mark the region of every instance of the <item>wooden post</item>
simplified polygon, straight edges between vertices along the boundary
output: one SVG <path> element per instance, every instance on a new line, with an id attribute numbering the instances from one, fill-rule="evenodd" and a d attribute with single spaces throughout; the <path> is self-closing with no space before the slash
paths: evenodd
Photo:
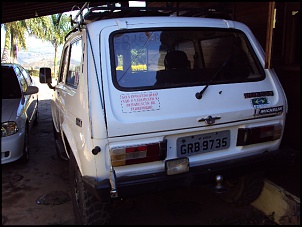
<path id="1" fill-rule="evenodd" d="M 265 59 L 265 69 L 267 69 L 271 68 L 271 58 L 272 46 L 273 34 L 273 30 L 275 26 L 275 2 L 269 2 L 268 13 L 267 31 L 266 38 L 266 45 L 265 54 L 266 52 Z"/>

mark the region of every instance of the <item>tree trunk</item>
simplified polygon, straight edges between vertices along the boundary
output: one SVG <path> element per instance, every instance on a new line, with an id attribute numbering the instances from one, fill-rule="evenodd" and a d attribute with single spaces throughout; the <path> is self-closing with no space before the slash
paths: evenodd
<path id="1" fill-rule="evenodd" d="M 55 47 L 55 51 L 54 62 L 54 75 L 56 78 L 56 69 L 57 55 L 57 50 L 58 46 L 57 45 L 53 46 Z"/>
<path id="2" fill-rule="evenodd" d="M 11 46 L 12 51 L 12 55 L 13 61 L 11 62 L 18 63 L 18 36 L 16 32 L 13 33 L 16 34 L 15 37 L 11 36 L 13 37 L 12 42 L 12 48 Z"/>
<path id="3" fill-rule="evenodd" d="M 13 63 L 14 63 L 13 54 L 13 42 L 14 44 L 13 40 L 14 32 L 11 28 L 10 44 L 10 62 Z"/>
<path id="4" fill-rule="evenodd" d="M 10 43 L 10 36 L 8 32 L 6 32 L 5 35 L 5 40 L 4 47 L 2 55 L 1 62 L 6 63 L 8 63 L 10 60 L 10 47 L 9 49 Z"/>

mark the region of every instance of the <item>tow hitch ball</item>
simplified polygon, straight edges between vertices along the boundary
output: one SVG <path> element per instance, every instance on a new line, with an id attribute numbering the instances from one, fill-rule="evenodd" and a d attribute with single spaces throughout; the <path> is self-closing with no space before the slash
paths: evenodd
<path id="1" fill-rule="evenodd" d="M 216 182 L 215 191 L 217 193 L 222 193 L 226 191 L 226 188 L 223 186 L 222 181 L 223 183 L 223 179 L 222 175 L 217 175 L 215 178 Z"/>

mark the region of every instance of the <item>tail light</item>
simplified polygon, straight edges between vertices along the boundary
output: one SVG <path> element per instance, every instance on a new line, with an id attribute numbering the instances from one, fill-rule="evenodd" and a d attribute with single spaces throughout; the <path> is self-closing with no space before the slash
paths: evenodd
<path id="1" fill-rule="evenodd" d="M 240 128 L 238 129 L 237 146 L 242 146 L 259 143 L 270 141 L 273 141 L 278 139 L 281 138 L 282 131 L 282 127 L 279 123 L 278 125 L 263 126 L 259 127 L 247 128 Z"/>
<path id="2" fill-rule="evenodd" d="M 158 143 L 146 144 L 128 147 L 120 147 L 114 148 L 110 150 L 111 163 L 113 167 L 128 165 L 135 164 L 150 162 L 156 161 L 163 160 L 166 158 L 167 148 L 167 143 L 168 142 L 164 141 Z"/>

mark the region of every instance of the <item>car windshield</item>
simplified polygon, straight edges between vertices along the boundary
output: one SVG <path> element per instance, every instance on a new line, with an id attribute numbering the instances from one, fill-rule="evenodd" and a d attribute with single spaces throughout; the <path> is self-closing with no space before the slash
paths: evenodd
<path id="1" fill-rule="evenodd" d="M 21 92 L 20 87 L 16 74 L 15 74 L 13 69 L 9 67 L 6 67 L 2 66 L 1 80 L 2 88 L 2 99 L 12 99 L 21 98 Z"/>
<path id="2" fill-rule="evenodd" d="M 111 40 L 112 68 L 113 82 L 118 89 L 125 90 L 138 90 L 188 86 L 197 86 L 207 84 L 222 65 L 227 62 L 211 84 L 232 83 L 236 83 L 252 81 L 258 81 L 264 79 L 264 73 L 255 55 L 244 34 L 238 30 L 230 29 L 198 29 L 194 28 L 186 29 L 185 28 L 176 30 L 171 28 L 163 30 L 123 31 L 119 31 L 113 34 Z"/>

